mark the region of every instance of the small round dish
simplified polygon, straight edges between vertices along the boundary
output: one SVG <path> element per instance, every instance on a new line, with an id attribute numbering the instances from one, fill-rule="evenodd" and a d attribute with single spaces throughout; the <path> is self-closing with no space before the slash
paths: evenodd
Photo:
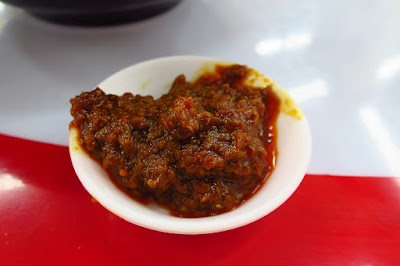
<path id="1" fill-rule="evenodd" d="M 249 85 L 260 86 L 272 85 L 273 90 L 281 100 L 281 107 L 277 122 L 277 145 L 278 153 L 275 169 L 261 189 L 246 202 L 232 211 L 214 216 L 199 218 L 181 218 L 172 216 L 165 210 L 154 204 L 144 205 L 135 201 L 115 186 L 101 166 L 87 155 L 77 142 L 77 131 L 72 128 L 70 132 L 69 145 L 70 154 L 74 169 L 84 187 L 100 204 L 113 213 L 129 222 L 146 228 L 168 233 L 187 234 L 202 234 L 219 232 L 241 227 L 257 220 L 272 212 L 288 199 L 300 184 L 306 172 L 311 156 L 311 136 L 309 124 L 301 110 L 291 97 L 278 85 L 263 75 L 254 70 L 246 81 Z M 144 62 L 125 68 L 103 81 L 97 86 L 107 93 L 121 95 L 125 92 L 132 92 L 133 94 L 152 95 L 156 98 L 167 92 L 174 78 L 180 74 L 184 74 L 189 81 L 193 80 L 204 72 L 213 71 L 215 65 L 229 65 L 234 63 L 219 59 L 195 56 L 176 56 L 156 59 Z"/>

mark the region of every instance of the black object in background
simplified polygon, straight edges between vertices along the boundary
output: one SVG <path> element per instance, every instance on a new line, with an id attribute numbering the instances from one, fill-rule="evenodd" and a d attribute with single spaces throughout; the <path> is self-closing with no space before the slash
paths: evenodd
<path id="1" fill-rule="evenodd" d="M 119 24 L 148 18 L 159 14 L 170 9 L 178 4 L 181 0 L 2 0 L 3 2 L 23 9 L 34 16 L 51 22 L 63 24 L 76 25 L 95 26 Z"/>

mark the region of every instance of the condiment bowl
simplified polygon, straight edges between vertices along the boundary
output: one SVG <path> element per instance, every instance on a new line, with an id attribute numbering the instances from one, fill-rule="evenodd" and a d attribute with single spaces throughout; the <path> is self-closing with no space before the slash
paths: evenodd
<path id="1" fill-rule="evenodd" d="M 306 118 L 300 108 L 290 96 L 277 84 L 262 74 L 254 70 L 247 80 L 249 84 L 256 86 L 265 86 L 269 83 L 275 92 L 281 100 L 281 107 L 277 122 L 277 143 L 278 155 L 276 161 L 276 167 L 263 186 L 246 202 L 232 211 L 214 216 L 199 218 L 183 218 L 172 216 L 164 209 L 154 204 L 144 205 L 134 200 L 115 186 L 107 174 L 98 163 L 91 159 L 79 145 L 77 141 L 77 132 L 73 127 L 70 132 L 69 149 L 74 169 L 81 182 L 88 192 L 102 205 L 111 212 L 125 220 L 139 226 L 163 232 L 182 234 L 202 234 L 219 232 L 234 229 L 251 223 L 269 214 L 286 201 L 294 192 L 300 184 L 306 172 L 311 156 L 311 134 L 309 125 Z M 216 64 L 225 65 L 233 64 L 233 62 L 219 59 L 195 56 L 176 56 L 156 59 L 144 62 L 125 68 L 106 79 L 97 86 L 107 93 L 121 95 L 125 92 L 132 92 L 133 94 L 152 95 L 156 98 L 167 92 L 175 77 L 183 73 L 190 82 L 206 71 L 213 70 Z"/>

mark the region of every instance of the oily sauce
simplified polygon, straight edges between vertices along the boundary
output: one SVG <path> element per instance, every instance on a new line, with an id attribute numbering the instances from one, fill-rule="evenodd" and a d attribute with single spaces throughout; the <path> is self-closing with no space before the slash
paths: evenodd
<path id="1" fill-rule="evenodd" d="M 280 101 L 269 87 L 257 88 L 246 86 L 244 82 L 250 70 L 246 66 L 232 65 L 230 66 L 217 66 L 215 71 L 201 75 L 197 80 L 190 84 L 182 74 L 176 78 L 169 92 L 156 99 L 151 96 L 133 95 L 127 92 L 123 96 L 107 95 L 99 88 L 89 92 L 85 92 L 71 100 L 71 113 L 74 118 L 69 126 L 77 128 L 79 133 L 79 143 L 109 174 L 111 179 L 122 189 L 132 197 L 140 202 L 155 202 L 169 210 L 171 214 L 182 217 L 201 217 L 215 215 L 232 210 L 240 205 L 255 193 L 274 169 L 277 154 L 276 145 L 276 121 L 279 113 Z"/>

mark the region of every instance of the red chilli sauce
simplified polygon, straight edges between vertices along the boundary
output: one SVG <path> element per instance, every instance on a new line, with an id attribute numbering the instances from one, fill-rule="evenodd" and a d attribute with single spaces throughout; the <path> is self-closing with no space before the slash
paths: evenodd
<path id="1" fill-rule="evenodd" d="M 71 113 L 74 118 L 69 126 L 79 129 L 78 142 L 83 149 L 106 170 L 115 184 L 134 199 L 143 203 L 154 202 L 167 209 L 173 215 L 181 217 L 201 217 L 215 215 L 235 209 L 252 196 L 264 183 L 274 169 L 277 154 L 276 131 L 276 123 L 281 102 L 270 87 L 256 88 L 245 85 L 245 81 L 251 71 L 246 66 L 232 65 L 230 66 L 216 66 L 215 71 L 203 74 L 195 81 L 190 84 L 182 74 L 174 80 L 169 92 L 156 99 L 151 96 L 143 96 L 126 93 L 122 96 L 108 95 L 98 88 L 90 92 L 85 92 L 71 100 Z"/>

